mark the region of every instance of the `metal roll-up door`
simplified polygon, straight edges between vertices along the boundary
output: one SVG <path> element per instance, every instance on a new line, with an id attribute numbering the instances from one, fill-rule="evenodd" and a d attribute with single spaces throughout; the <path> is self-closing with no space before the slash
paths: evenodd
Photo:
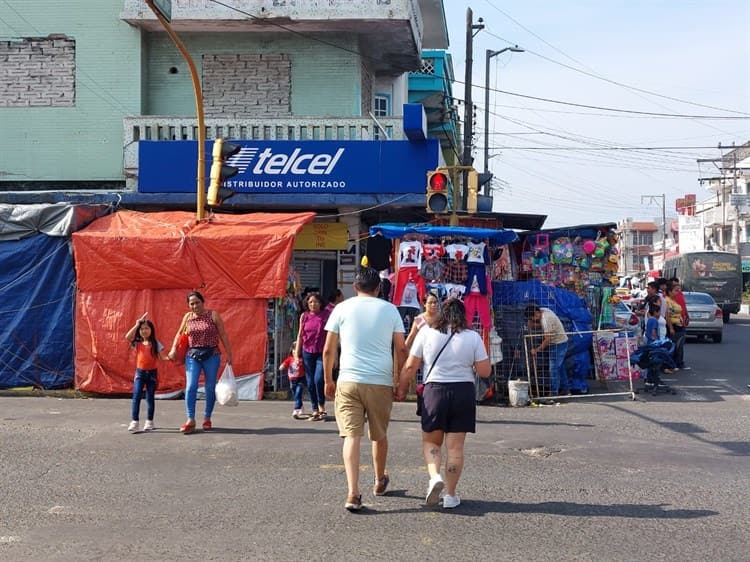
<path id="1" fill-rule="evenodd" d="M 307 259 L 295 256 L 293 260 L 294 267 L 299 277 L 302 289 L 304 290 L 307 288 L 320 290 L 322 286 L 322 261 L 318 259 Z"/>

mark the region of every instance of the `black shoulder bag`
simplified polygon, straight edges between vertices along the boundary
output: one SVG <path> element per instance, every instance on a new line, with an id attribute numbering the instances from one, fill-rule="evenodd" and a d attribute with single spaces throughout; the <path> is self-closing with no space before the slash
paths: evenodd
<path id="1" fill-rule="evenodd" d="M 431 372 L 438 360 L 443 351 L 452 338 L 455 332 L 452 332 L 437 354 L 426 375 L 423 379 L 423 383 L 417 387 L 417 404 L 416 415 L 421 417 L 423 405 L 423 397 L 424 387 Z"/>

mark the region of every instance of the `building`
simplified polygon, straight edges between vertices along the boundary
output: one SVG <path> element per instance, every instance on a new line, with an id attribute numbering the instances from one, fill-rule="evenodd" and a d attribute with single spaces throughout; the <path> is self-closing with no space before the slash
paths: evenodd
<path id="1" fill-rule="evenodd" d="M 620 259 L 619 270 L 622 275 L 631 276 L 650 271 L 654 267 L 652 258 L 655 240 L 660 231 L 659 225 L 652 221 L 634 221 L 630 217 L 619 222 L 617 227 L 620 234 L 619 246 L 620 250 Z"/>
<path id="2" fill-rule="evenodd" d="M 700 179 L 700 184 L 708 190 L 709 196 L 697 205 L 697 214 L 702 217 L 706 249 L 720 250 L 740 253 L 743 257 L 743 268 L 750 270 L 750 141 L 723 154 L 717 159 L 700 160 L 699 163 L 706 164 L 710 167 Z"/>
<path id="3" fill-rule="evenodd" d="M 195 65 L 198 91 L 189 65 L 144 0 L 73 0 L 69 2 L 7 0 L 0 24 L 0 119 L 0 149 L 4 156 L 0 171 L 0 203 L 21 204 L 65 202 L 87 204 L 103 203 L 141 211 L 194 210 L 204 185 L 198 185 L 198 105 L 204 114 L 207 177 L 213 138 L 228 138 L 242 149 L 231 163 L 241 171 L 225 185 L 236 193 L 215 212 L 316 211 L 316 220 L 299 234 L 292 263 L 303 285 L 327 293 L 339 287 L 348 294 L 369 226 L 382 222 L 422 222 L 434 218 L 425 211 L 426 171 L 454 161 L 460 145 L 460 128 L 452 94 L 453 70 L 442 0 L 378 0 L 269 2 L 242 1 L 235 10 L 211 0 L 172 0 L 171 23 Z M 483 219 L 492 227 L 539 229 L 545 216 L 492 215 Z"/>

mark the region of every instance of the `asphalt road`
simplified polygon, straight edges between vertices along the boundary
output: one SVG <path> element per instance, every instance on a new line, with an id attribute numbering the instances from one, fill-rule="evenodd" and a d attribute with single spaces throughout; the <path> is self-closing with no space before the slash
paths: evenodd
<path id="1" fill-rule="evenodd" d="M 176 429 L 184 421 L 182 401 L 158 401 L 155 433 L 128 434 L 129 401 L 120 399 L 72 399 L 0 396 L 0 560 L 277 560 L 281 561 L 356 560 L 697 560 L 750 561 L 750 371 L 747 366 L 750 318 L 739 317 L 728 326 L 723 344 L 689 343 L 686 358 L 693 369 L 674 376 L 677 395 L 589 398 L 536 408 L 480 407 L 478 433 L 468 438 L 465 471 L 458 489 L 464 501 L 455 511 L 445 512 L 422 506 L 427 480 L 421 456 L 419 424 L 412 403 L 396 404 L 390 434 L 389 470 L 393 479 L 387 497 L 372 497 L 369 447 L 363 447 L 362 475 L 365 509 L 356 515 L 343 510 L 346 489 L 335 422 L 310 422 L 291 419 L 292 402 L 268 401 L 241 404 L 235 408 L 216 407 L 214 432 L 182 436 Z"/>

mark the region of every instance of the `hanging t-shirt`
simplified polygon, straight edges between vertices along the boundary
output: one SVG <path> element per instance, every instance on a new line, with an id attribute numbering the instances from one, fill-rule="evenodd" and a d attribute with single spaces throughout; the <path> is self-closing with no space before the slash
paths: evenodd
<path id="1" fill-rule="evenodd" d="M 418 293 L 417 286 L 413 281 L 408 281 L 404 287 L 400 303 L 397 303 L 397 306 L 404 307 L 409 307 L 419 309 L 421 309 Z"/>
<path id="2" fill-rule="evenodd" d="M 446 252 L 452 260 L 464 261 L 468 252 L 469 247 L 465 244 L 460 244 L 456 243 L 445 246 L 445 250 Z"/>
<path id="3" fill-rule="evenodd" d="M 399 246 L 399 259 L 398 266 L 399 268 L 406 267 L 413 267 L 420 268 L 422 261 L 422 244 L 417 241 L 402 241 Z"/>
<path id="4" fill-rule="evenodd" d="M 366 254 L 369 266 L 379 271 L 390 267 L 390 259 L 393 246 L 391 240 L 387 239 L 381 235 L 376 235 L 371 237 L 367 241 Z"/>
<path id="5" fill-rule="evenodd" d="M 489 252 L 485 243 L 484 242 L 476 243 L 468 243 L 468 248 L 466 256 L 466 262 L 471 263 L 490 264 Z"/>
<path id="6" fill-rule="evenodd" d="M 438 243 L 428 243 L 426 242 L 422 244 L 423 258 L 429 262 L 433 262 L 445 255 L 445 250 L 442 244 Z"/>
<path id="7" fill-rule="evenodd" d="M 436 281 L 442 279 L 443 265 L 440 261 L 432 261 L 424 260 L 420 272 L 421 276 L 427 281 Z"/>
<path id="8" fill-rule="evenodd" d="M 444 284 L 446 294 L 446 298 L 455 298 L 462 299 L 465 293 L 466 289 L 465 285 L 449 283 Z"/>

